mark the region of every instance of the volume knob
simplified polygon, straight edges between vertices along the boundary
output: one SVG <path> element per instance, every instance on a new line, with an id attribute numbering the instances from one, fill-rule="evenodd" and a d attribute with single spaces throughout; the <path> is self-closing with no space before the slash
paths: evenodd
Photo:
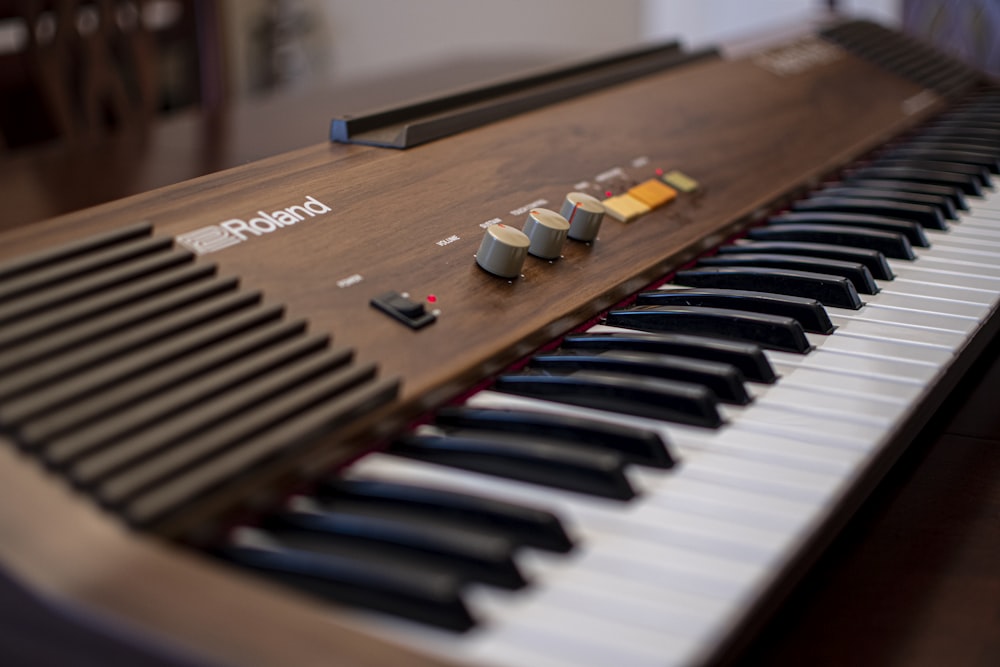
<path id="1" fill-rule="evenodd" d="M 545 259 L 555 259 L 560 256 L 570 225 L 564 217 L 553 211 L 542 208 L 530 210 L 522 231 L 530 238 L 529 254 Z"/>
<path id="2" fill-rule="evenodd" d="M 570 222 L 570 228 L 568 234 L 569 238 L 584 242 L 591 242 L 597 237 L 605 212 L 605 208 L 599 200 L 587 194 L 578 192 L 571 192 L 566 197 L 560 212 L 562 216 Z"/>
<path id="3" fill-rule="evenodd" d="M 531 242 L 527 235 L 517 229 L 501 224 L 496 224 L 487 228 L 486 232 L 476 255 L 476 261 L 479 266 L 488 272 L 504 278 L 515 278 L 519 276 Z"/>

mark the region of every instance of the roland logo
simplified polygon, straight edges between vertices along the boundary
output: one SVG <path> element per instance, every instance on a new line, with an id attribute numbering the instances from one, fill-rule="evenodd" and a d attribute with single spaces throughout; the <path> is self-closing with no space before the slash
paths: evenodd
<path id="1" fill-rule="evenodd" d="M 254 216 L 247 219 L 233 218 L 215 225 L 211 225 L 177 236 L 177 242 L 197 254 L 205 254 L 217 251 L 310 219 L 330 213 L 331 208 L 312 196 L 307 196 L 303 203 L 269 212 L 260 209 Z"/>

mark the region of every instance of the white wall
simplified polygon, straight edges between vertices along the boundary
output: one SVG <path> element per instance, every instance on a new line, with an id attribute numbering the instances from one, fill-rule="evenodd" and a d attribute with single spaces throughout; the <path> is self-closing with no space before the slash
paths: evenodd
<path id="1" fill-rule="evenodd" d="M 643 0 L 643 38 L 662 38 L 679 35 L 686 44 L 696 47 L 735 38 L 743 38 L 777 26 L 782 27 L 790 24 L 815 11 L 820 0 L 702 0 L 695 2 L 687 2 L 676 0 Z"/>
<path id="2" fill-rule="evenodd" d="M 341 81 L 367 79 L 464 57 L 489 58 L 513 56 L 568 58 L 625 49 L 641 41 L 678 38 L 690 47 L 758 34 L 772 28 L 788 27 L 826 4 L 819 0 L 282 0 L 284 23 L 296 35 L 284 61 L 292 67 L 292 75 L 303 80 L 336 78 Z M 259 61 L 261 24 L 270 0 L 225 0 L 232 52 L 230 65 L 235 74 L 236 91 L 252 89 L 252 69 Z M 898 0 L 839 0 L 843 7 L 891 20 L 896 17 Z M 303 75 L 299 78 L 293 67 L 302 65 Z"/>
<path id="3" fill-rule="evenodd" d="M 494 56 L 499 54 L 560 55 L 591 54 L 626 48 L 635 43 L 640 34 L 639 27 L 642 0 L 505 0 L 488 2 L 484 0 L 325 0 L 321 3 L 331 40 L 331 71 L 335 77 L 352 79 L 436 61 L 467 56 Z"/>
<path id="4" fill-rule="evenodd" d="M 843 11 L 848 11 L 859 16 L 873 19 L 887 26 L 896 26 L 900 25 L 902 0 L 839 0 L 839 4 L 843 6 Z"/>

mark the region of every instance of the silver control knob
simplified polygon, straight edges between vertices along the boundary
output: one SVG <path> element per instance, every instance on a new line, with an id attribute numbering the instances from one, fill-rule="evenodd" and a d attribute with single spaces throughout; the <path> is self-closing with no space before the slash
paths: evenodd
<path id="1" fill-rule="evenodd" d="M 549 209 L 537 208 L 530 211 L 523 227 L 523 232 L 530 240 L 529 253 L 537 257 L 545 259 L 557 259 L 560 255 L 570 227 L 569 223 L 564 217 Z"/>
<path id="2" fill-rule="evenodd" d="M 487 228 L 486 232 L 476 255 L 476 261 L 479 266 L 488 272 L 504 278 L 515 278 L 519 276 L 531 242 L 529 238 L 522 232 L 514 228 L 501 224 L 496 224 Z"/>
<path id="3" fill-rule="evenodd" d="M 592 241 L 597 237 L 605 212 L 605 208 L 599 200 L 587 194 L 578 192 L 571 192 L 566 197 L 560 212 L 562 216 L 570 222 L 570 228 L 568 234 L 569 238 L 579 241 L 586 242 Z"/>

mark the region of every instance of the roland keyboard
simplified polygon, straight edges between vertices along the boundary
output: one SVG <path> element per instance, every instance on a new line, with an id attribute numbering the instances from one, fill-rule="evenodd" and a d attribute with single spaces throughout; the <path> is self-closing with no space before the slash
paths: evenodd
<path id="1" fill-rule="evenodd" d="M 900 34 L 853 21 L 736 61 L 668 46 L 333 123 L 332 142 L 8 233 L 0 247 L 1 561 L 5 570 L 52 604 L 141 638 L 151 651 L 228 664 L 702 665 L 732 658 L 878 482 L 997 331 L 1000 261 L 1000 91 L 968 68 Z"/>

